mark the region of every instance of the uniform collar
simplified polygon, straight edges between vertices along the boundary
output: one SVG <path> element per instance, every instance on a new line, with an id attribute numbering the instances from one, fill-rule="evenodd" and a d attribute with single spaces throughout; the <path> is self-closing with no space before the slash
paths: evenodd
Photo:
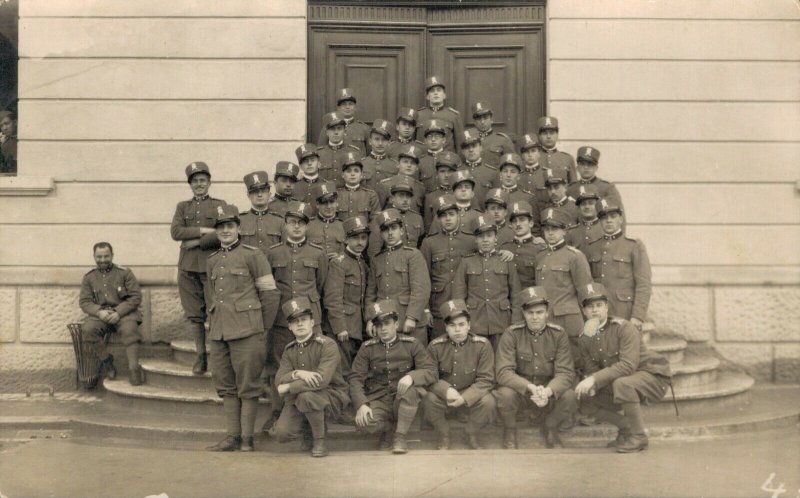
<path id="1" fill-rule="evenodd" d="M 441 190 L 446 192 L 450 192 L 452 191 L 449 185 L 441 185 L 437 186 L 437 190 Z"/>
<path id="2" fill-rule="evenodd" d="M 107 270 L 104 270 L 99 267 L 96 266 L 96 270 L 100 272 L 101 273 L 109 273 L 117 266 L 112 263 Z"/>
<path id="3" fill-rule="evenodd" d="M 479 135 L 481 138 L 485 138 L 487 136 L 492 134 L 493 132 L 493 128 L 489 128 L 486 132 L 479 131 Z"/>
<path id="4" fill-rule="evenodd" d="M 463 342 L 459 343 L 458 343 L 448 338 L 450 343 L 454 346 L 458 347 L 462 347 L 466 345 L 469 342 L 470 338 L 469 333 Z"/>
<path id="5" fill-rule="evenodd" d="M 463 213 L 471 209 L 472 205 L 470 201 L 465 205 L 458 201 L 457 201 L 456 205 L 459 211 L 459 212 Z"/>
<path id="6" fill-rule="evenodd" d="M 487 253 L 486 253 L 479 251 L 478 252 L 479 255 L 481 256 L 485 259 L 487 259 L 497 253 L 497 251 L 498 250 L 494 249 Z"/>
<path id="7" fill-rule="evenodd" d="M 320 178 L 320 176 L 318 172 L 317 174 L 312 177 L 313 176 L 308 176 L 304 175 L 303 180 L 307 182 L 308 183 L 313 183 L 317 182 Z"/>
<path id="8" fill-rule="evenodd" d="M 526 324 L 526 330 L 532 335 L 537 336 L 541 336 L 545 331 L 547 327 L 546 323 L 539 331 L 535 331 L 531 330 Z"/>
<path id="9" fill-rule="evenodd" d="M 621 229 L 619 230 L 613 234 L 605 234 L 604 237 L 605 240 L 614 240 L 618 238 L 622 235 L 622 231 Z"/>
<path id="10" fill-rule="evenodd" d="M 387 157 L 386 154 L 387 153 L 381 154 L 377 154 L 373 151 L 370 152 L 370 157 L 374 158 L 374 159 L 379 161 L 384 159 Z"/>
<path id="11" fill-rule="evenodd" d="M 594 183 L 597 178 L 596 176 L 597 175 L 593 176 L 589 179 L 586 179 L 580 178 L 579 181 L 580 184 L 590 184 Z"/>
<path id="12" fill-rule="evenodd" d="M 509 187 L 501 186 L 501 187 L 504 192 L 511 193 L 516 192 L 518 189 L 518 185 L 514 185 L 513 187 Z"/>
<path id="13" fill-rule="evenodd" d="M 459 225 L 451 231 L 448 231 L 443 228 L 442 229 L 442 233 L 447 236 L 451 238 L 457 235 L 461 227 L 459 223 Z"/>
<path id="14" fill-rule="evenodd" d="M 194 196 L 193 199 L 196 202 L 201 202 L 206 200 L 210 197 L 208 196 L 210 195 L 206 194 L 202 196 Z"/>
<path id="15" fill-rule="evenodd" d="M 291 241 L 287 238 L 285 242 L 288 246 L 294 249 L 300 248 L 301 247 L 305 245 L 306 241 L 306 237 L 303 238 L 303 239 L 297 242 L 293 242 Z"/>
<path id="16" fill-rule="evenodd" d="M 306 340 L 302 341 L 296 340 L 296 342 L 299 346 L 304 348 L 310 345 L 314 340 L 315 339 L 315 335 L 313 331 L 312 332 Z"/>
<path id="17" fill-rule="evenodd" d="M 560 207 L 565 205 L 569 199 L 569 198 L 566 194 L 563 198 L 558 201 L 552 203 L 556 206 L 559 207 Z"/>
<path id="18" fill-rule="evenodd" d="M 321 221 L 326 224 L 330 224 L 338 220 L 335 216 L 334 216 L 330 218 L 324 218 L 319 212 L 316 217 Z"/>
<path id="19" fill-rule="evenodd" d="M 353 187 L 346 184 L 344 186 L 345 190 L 349 191 L 350 192 L 354 192 L 358 190 L 360 190 L 361 186 L 360 184 Z"/>
<path id="20" fill-rule="evenodd" d="M 540 168 L 540 166 L 538 162 L 531 166 L 530 166 L 526 164 L 525 166 L 525 170 L 528 172 L 534 172 L 539 170 Z"/>
<path id="21" fill-rule="evenodd" d="M 345 253 L 352 258 L 357 260 L 361 260 L 364 259 L 363 253 L 357 253 L 351 250 L 349 247 L 345 246 Z"/>
<path id="22" fill-rule="evenodd" d="M 560 249 L 566 245 L 566 241 L 567 240 L 563 239 L 561 241 L 553 245 L 548 245 L 550 251 L 556 251 Z"/>
<path id="23" fill-rule="evenodd" d="M 354 117 L 350 117 L 352 118 L 345 118 L 343 119 L 345 123 L 346 126 L 354 122 Z"/>
<path id="24" fill-rule="evenodd" d="M 555 147 L 549 149 L 542 146 L 542 150 L 544 150 L 548 155 L 553 153 L 558 152 L 557 146 L 553 146 Z"/>
<path id="25" fill-rule="evenodd" d="M 597 330 L 599 331 L 597 332 L 604 332 L 609 322 L 608 318 L 606 318 L 606 320 L 599 325 Z"/>
<path id="26" fill-rule="evenodd" d="M 586 221 L 582 220 L 581 221 L 582 224 L 587 227 L 591 227 L 598 223 L 600 221 L 599 220 L 596 216 L 594 219 Z"/>
<path id="27" fill-rule="evenodd" d="M 342 148 L 344 144 L 344 141 L 334 144 L 329 141 L 328 140 L 328 145 L 332 150 L 336 151 Z"/>
<path id="28" fill-rule="evenodd" d="M 276 192 L 274 198 L 283 201 L 288 201 L 290 198 L 290 196 L 280 194 Z"/>
<path id="29" fill-rule="evenodd" d="M 262 211 L 256 210 L 255 208 L 251 207 L 250 212 L 258 216 L 264 216 L 268 214 L 268 209 L 266 209 Z"/>
<path id="30" fill-rule="evenodd" d="M 475 168 L 481 165 L 482 161 L 482 158 L 478 158 L 476 161 L 472 162 L 465 160 L 465 164 L 470 168 Z"/>
<path id="31" fill-rule="evenodd" d="M 397 344 L 399 341 L 399 335 L 395 335 L 395 337 L 392 341 L 388 342 L 385 342 L 379 339 L 379 343 L 385 348 L 390 348 Z"/>
<path id="32" fill-rule="evenodd" d="M 411 143 L 414 139 L 414 137 L 405 138 L 397 136 L 397 141 L 401 144 L 406 144 Z"/>
<path id="33" fill-rule="evenodd" d="M 403 247 L 403 243 L 401 240 L 400 242 L 393 246 L 387 246 L 385 247 L 386 251 L 392 252 Z"/>
<path id="34" fill-rule="evenodd" d="M 235 242 L 228 246 L 221 246 L 221 250 L 225 252 L 229 252 L 237 248 L 240 244 L 240 240 L 238 237 Z"/>
<path id="35" fill-rule="evenodd" d="M 507 226 L 507 223 L 505 219 L 503 221 L 499 223 L 495 223 L 497 227 L 498 231 L 503 228 Z"/>
<path id="36" fill-rule="evenodd" d="M 514 239 L 515 243 L 519 244 L 523 244 L 532 242 L 534 238 L 532 234 L 528 234 L 528 235 L 522 238 L 519 238 L 515 236 Z"/>
<path id="37" fill-rule="evenodd" d="M 434 112 L 436 112 L 442 110 L 444 107 L 444 103 L 440 104 L 442 105 L 436 106 L 429 104 L 429 108 Z"/>

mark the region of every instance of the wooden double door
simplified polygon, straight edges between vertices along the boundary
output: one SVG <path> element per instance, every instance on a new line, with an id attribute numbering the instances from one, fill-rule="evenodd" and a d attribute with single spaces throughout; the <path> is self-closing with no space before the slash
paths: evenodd
<path id="1" fill-rule="evenodd" d="M 322 115 L 335 109 L 335 90 L 344 87 L 353 87 L 358 99 L 358 118 L 368 123 L 379 117 L 394 122 L 399 108 L 424 106 L 424 79 L 432 74 L 441 77 L 447 85 L 447 105 L 460 111 L 467 127 L 472 121 L 470 107 L 477 101 L 489 101 L 493 109 L 496 130 L 518 135 L 532 130 L 536 120 L 545 112 L 544 33 L 544 6 L 527 2 L 518 6 L 493 6 L 491 1 L 473 2 L 410 2 L 406 5 L 383 6 L 376 2 L 313 2 L 309 3 L 308 137 L 315 140 L 320 129 Z"/>

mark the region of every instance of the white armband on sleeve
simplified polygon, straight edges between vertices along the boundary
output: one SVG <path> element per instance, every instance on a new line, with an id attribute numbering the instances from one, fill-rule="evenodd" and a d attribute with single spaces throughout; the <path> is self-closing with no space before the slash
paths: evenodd
<path id="1" fill-rule="evenodd" d="M 256 288 L 260 291 L 274 290 L 277 289 L 274 277 L 270 274 L 259 277 L 255 282 Z"/>

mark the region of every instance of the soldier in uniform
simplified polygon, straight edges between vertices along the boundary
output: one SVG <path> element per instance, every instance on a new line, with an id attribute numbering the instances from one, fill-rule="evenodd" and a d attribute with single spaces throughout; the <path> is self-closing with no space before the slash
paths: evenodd
<path id="1" fill-rule="evenodd" d="M 298 297 L 283 303 L 282 310 L 295 339 L 286 345 L 276 377 L 277 390 L 280 395 L 285 397 L 284 406 L 275 425 L 275 435 L 281 443 L 291 441 L 302 431 L 303 435 L 301 451 L 311 450 L 311 457 L 326 457 L 328 453 L 325 443 L 326 427 L 326 416 L 335 420 L 349 402 L 348 385 L 344 379 L 338 349 L 334 340 L 314 333 L 314 322 L 310 300 L 304 297 Z"/>
<path id="2" fill-rule="evenodd" d="M 419 180 L 419 160 L 422 150 L 417 145 L 407 145 L 400 150 L 399 155 L 398 174 L 380 181 L 376 189 L 379 199 L 379 203 L 382 208 L 387 208 L 389 198 L 392 194 L 391 192 L 392 186 L 399 182 L 410 183 L 413 188 L 413 202 L 410 208 L 417 213 L 421 214 L 423 212 L 425 192 L 425 187 Z"/>
<path id="3" fill-rule="evenodd" d="M 471 234 L 474 227 L 474 220 L 483 212 L 476 209 L 475 192 L 474 193 L 475 181 L 469 170 L 458 170 L 455 175 L 451 177 L 451 189 L 456 200 L 456 203 L 460 225 Z M 430 234 L 434 234 L 441 229 L 440 222 L 437 216 L 432 222 L 428 232 Z"/>
<path id="4" fill-rule="evenodd" d="M 395 142 L 391 142 L 393 128 L 392 124 L 385 120 L 381 119 L 375 119 L 369 137 L 370 149 L 370 153 L 361 160 L 363 169 L 362 174 L 361 183 L 366 187 L 374 190 L 380 180 L 394 176 L 398 173 L 398 167 L 396 157 L 388 155 L 388 149 Z"/>
<path id="5" fill-rule="evenodd" d="M 569 228 L 578 224 L 580 217 L 580 213 L 574 199 L 566 194 L 567 184 L 566 178 L 557 175 L 551 170 L 546 171 L 546 178 L 545 182 L 550 200 L 546 207 L 557 208 L 569 215 Z"/>
<path id="6" fill-rule="evenodd" d="M 416 248 L 425 234 L 423 218 L 416 212 L 411 209 L 414 202 L 414 184 L 410 183 L 414 181 L 411 177 L 399 176 L 390 188 L 389 205 L 400 213 L 404 228 L 403 233 L 405 245 Z M 382 250 L 383 244 L 380 227 L 380 220 L 374 217 L 372 223 L 368 253 L 369 257 L 373 258 Z"/>
<path id="7" fill-rule="evenodd" d="M 12 174 L 17 172 L 17 149 L 18 145 L 17 128 L 17 120 L 16 113 L 11 111 L 4 110 L 0 112 L 0 173 L 10 173 Z"/>
<path id="8" fill-rule="evenodd" d="M 424 143 L 416 140 L 418 113 L 414 108 L 403 107 L 399 110 L 396 122 L 396 131 L 397 133 L 396 140 L 389 145 L 387 149 L 387 153 L 390 158 L 397 160 L 400 149 L 403 145 L 414 144 L 420 147 L 425 147 Z"/>
<path id="9" fill-rule="evenodd" d="M 426 262 L 431 279 L 431 296 L 429 308 L 432 312 L 432 337 L 437 337 L 445 333 L 444 316 L 439 314 L 440 309 L 443 304 L 451 299 L 452 283 L 457 269 L 462 258 L 475 252 L 475 242 L 474 235 L 463 226 L 458 215 L 458 208 L 455 197 L 451 194 L 445 194 L 437 198 L 436 213 L 440 228 L 423 240 L 420 250 Z"/>
<path id="10" fill-rule="evenodd" d="M 336 182 L 341 180 L 340 177 L 343 163 L 347 157 L 347 153 L 351 152 L 358 157 L 363 157 L 365 153 L 358 147 L 348 142 L 345 138 L 345 119 L 339 112 L 332 112 L 323 116 L 323 122 L 328 139 L 321 143 L 317 150 L 320 161 L 320 174 L 324 180 L 332 181 Z"/>
<path id="11" fill-rule="evenodd" d="M 490 103 L 485 101 L 479 101 L 472 105 L 472 116 L 475 128 L 477 128 L 482 143 L 483 149 L 491 163 L 497 164 L 502 155 L 516 153 L 514 145 L 510 137 L 505 133 L 493 131 L 493 113 Z"/>
<path id="12" fill-rule="evenodd" d="M 427 106 L 419 109 L 417 123 L 424 123 L 429 120 L 434 119 L 442 120 L 446 129 L 445 132 L 445 148 L 455 152 L 455 143 L 456 137 L 460 137 L 463 130 L 463 121 L 459 112 L 451 107 L 445 107 L 446 92 L 446 88 L 442 80 L 437 76 L 431 76 L 425 80 L 425 86 Z M 424 130 L 418 127 L 417 134 L 417 138 L 422 140 Z"/>
<path id="13" fill-rule="evenodd" d="M 263 391 L 261 376 L 265 358 L 265 335 L 273 323 L 278 309 L 279 295 L 266 256 L 255 247 L 242 244 L 239 238 L 239 212 L 235 205 L 218 206 L 214 227 L 222 247 L 208 257 L 206 271 L 211 289 L 209 304 L 212 379 L 217 395 L 222 398 L 226 421 L 226 438 L 208 449 L 212 451 L 254 451 L 253 436 L 259 397 Z"/>
<path id="14" fill-rule="evenodd" d="M 356 119 L 355 115 L 357 111 L 357 100 L 352 88 L 342 88 L 337 91 L 337 108 L 336 113 L 341 115 L 345 128 L 343 131 L 343 137 L 346 143 L 353 146 L 359 150 L 359 158 L 364 156 L 368 153 L 367 144 L 370 128 L 367 124 Z M 323 146 L 329 142 L 330 138 L 327 126 L 323 126 L 318 138 L 318 145 Z"/>
<path id="15" fill-rule="evenodd" d="M 439 183 L 437 176 L 436 163 L 438 155 L 444 151 L 446 129 L 444 124 L 441 120 L 433 119 L 422 123 L 424 134 L 425 143 L 427 148 L 425 154 L 420 158 L 419 167 L 419 179 L 425 187 L 426 194 L 436 189 Z"/>
<path id="16" fill-rule="evenodd" d="M 244 180 L 247 190 L 247 194 L 251 204 L 250 210 L 240 213 L 240 237 L 243 244 L 256 247 L 266 254 L 268 248 L 281 242 L 284 222 L 283 218 L 276 215 L 269 210 L 269 177 L 265 171 L 255 171 L 244 176 Z"/>
<path id="17" fill-rule="evenodd" d="M 467 411 L 466 442 L 471 449 L 480 449 L 478 434 L 481 428 L 493 421 L 495 408 L 495 400 L 491 393 L 494 383 L 494 353 L 487 338 L 469 333 L 471 317 L 466 304 L 463 300 L 451 300 L 443 303 L 438 314 L 444 318 L 447 334 L 434 339 L 428 346 L 428 352 L 439 371 L 439 380 L 431 386 L 423 401 L 424 417 L 431 423 L 438 433 L 437 450 L 450 449 L 449 424 L 445 417 L 447 411 Z"/>
<path id="18" fill-rule="evenodd" d="M 497 388 L 494 392 L 500 417 L 504 425 L 503 447 L 509 449 L 517 448 L 516 414 L 522 404 L 530 406 L 534 413 L 544 414 L 544 422 L 541 426 L 541 432 L 547 449 L 563 445 L 559 436 L 559 424 L 572 418 L 577 409 L 576 394 L 571 388 L 575 375 L 568 337 L 563 328 L 547 321 L 549 301 L 544 286 L 525 288 L 518 297 L 523 310 L 524 321 L 512 325 L 503 333 L 496 354 Z"/>
<path id="19" fill-rule="evenodd" d="M 338 193 L 333 182 L 325 181 L 314 187 L 311 194 L 316 204 L 317 214 L 310 219 L 307 226 L 306 236 L 311 243 L 323 248 L 329 258 L 340 253 L 344 247 L 345 234 L 343 224 L 337 216 L 338 206 Z"/>
<path id="20" fill-rule="evenodd" d="M 522 159 L 518 154 L 513 153 L 504 155 L 499 160 L 499 174 L 495 186 L 503 189 L 508 196 L 508 202 L 524 201 L 530 203 L 535 210 L 536 216 L 538 220 L 538 203 L 534 194 L 524 190 L 520 187 L 519 181 L 521 176 L 523 166 Z"/>
<path id="21" fill-rule="evenodd" d="M 579 356 L 577 350 L 577 343 L 584 324 L 578 299 L 578 290 L 592 281 L 589 266 L 585 255 L 580 251 L 566 244 L 565 237 L 569 219 L 568 215 L 558 209 L 548 208 L 541 213 L 541 219 L 546 248 L 537 254 L 535 260 L 536 284 L 544 287 L 550 302 L 549 311 L 549 319 L 566 331 L 572 345 L 573 358 L 576 362 L 576 370 L 580 372 Z"/>
<path id="22" fill-rule="evenodd" d="M 365 341 L 354 359 L 351 373 L 348 378 L 353 406 L 356 410 L 355 421 L 358 430 L 372 434 L 380 434 L 379 449 L 389 449 L 390 440 L 393 454 L 405 454 L 408 450 L 406 435 L 415 417 L 419 404 L 425 393 L 425 388 L 437 380 L 436 367 L 422 344 L 412 337 L 398 333 L 399 314 L 395 300 L 384 299 L 369 304 L 366 310 L 368 320 L 376 335 L 373 339 Z"/>
<path id="23" fill-rule="evenodd" d="M 603 232 L 597 214 L 597 204 L 600 198 L 597 193 L 591 185 L 580 185 L 576 195 L 576 205 L 580 213 L 580 219 L 578 224 L 570 229 L 566 237 L 567 244 L 582 250 L 586 253 L 585 248 L 589 243 L 602 236 Z"/>
<path id="24" fill-rule="evenodd" d="M 430 314 L 427 308 L 431 290 L 431 281 L 424 258 L 420 251 L 414 247 L 405 246 L 403 238 L 403 222 L 398 210 L 391 208 L 379 213 L 377 219 L 384 244 L 383 249 L 371 262 L 366 297 L 367 306 L 382 300 L 390 299 L 397 302 L 398 319 L 401 333 L 412 336 L 425 345 L 428 341 L 427 336 Z"/>
<path id="25" fill-rule="evenodd" d="M 107 241 L 94 244 L 93 251 L 96 267 L 85 274 L 82 280 L 79 298 L 79 305 L 82 311 L 88 315 L 82 326 L 85 341 L 96 344 L 99 349 L 100 367 L 96 376 L 90 378 L 87 386 L 91 389 L 95 387 L 105 367 L 108 378 L 112 379 L 116 378 L 116 370 L 113 364 L 113 356 L 107 351 L 103 336 L 107 333 L 118 331 L 124 344 L 129 367 L 129 380 L 131 385 L 136 386 L 141 384 L 141 369 L 139 365 L 139 346 L 141 339 L 138 329 L 142 319 L 139 307 L 141 303 L 141 293 L 139 283 L 131 270 L 113 264 L 113 248 Z"/>
<path id="26" fill-rule="evenodd" d="M 646 249 L 642 241 L 626 236 L 623 232 L 622 226 L 624 221 L 622 207 L 602 199 L 599 216 L 603 235 L 583 247 L 588 260 L 594 280 L 603 284 L 608 292 L 606 296 L 610 312 L 614 316 L 628 320 L 639 330 L 646 319 L 651 293 L 651 269 Z"/>
<path id="27" fill-rule="evenodd" d="M 327 274 L 327 264 L 328 258 L 323 247 L 307 240 L 307 230 L 311 215 L 309 205 L 292 200 L 285 214 L 285 236 L 283 242 L 268 248 L 267 258 L 273 271 L 277 287 L 281 295 L 281 305 L 293 298 L 300 296 L 307 297 L 311 303 L 316 333 L 321 334 L 322 313 L 320 299 Z M 279 364 L 282 353 L 287 344 L 293 339 L 285 316 L 280 309 L 268 337 L 267 359 L 266 364 L 268 373 L 274 374 Z M 282 400 L 276 391 L 277 386 L 273 379 L 271 387 L 272 414 L 262 428 L 262 432 L 270 431 L 282 408 Z"/>
<path id="28" fill-rule="evenodd" d="M 456 154 L 450 151 L 444 151 L 437 155 L 435 163 L 436 175 L 438 183 L 435 189 L 427 193 L 425 197 L 424 210 L 424 222 L 425 230 L 429 231 L 431 225 L 436 217 L 435 209 L 438 204 L 437 199 L 444 194 L 451 193 L 452 178 L 460 163 L 460 157 Z"/>
<path id="29" fill-rule="evenodd" d="M 374 190 L 364 187 L 362 182 L 363 164 L 361 159 L 357 158 L 355 154 L 348 152 L 347 157 L 342 166 L 343 170 L 342 176 L 344 185 L 338 189 L 338 218 L 343 221 L 349 218 L 357 216 L 364 216 L 370 219 L 380 210 L 378 195 Z"/>
<path id="30" fill-rule="evenodd" d="M 312 188 L 325 180 L 319 175 L 320 162 L 317 147 L 313 144 L 304 144 L 297 148 L 295 152 L 297 157 L 301 173 L 300 177 L 293 188 L 292 197 L 295 200 L 313 205 L 315 200 L 312 197 Z"/>
<path id="31" fill-rule="evenodd" d="M 344 251 L 329 261 L 328 272 L 324 288 L 324 300 L 328 321 L 327 331 L 335 337 L 342 351 L 344 360 L 349 367 L 364 338 L 364 319 L 363 314 L 369 271 L 369 266 L 364 257 L 370 231 L 366 218 L 359 216 L 345 220 L 344 225 L 346 237 Z"/>
<path id="32" fill-rule="evenodd" d="M 210 301 L 210 290 L 207 283 L 206 264 L 208 255 L 219 246 L 214 224 L 218 207 L 226 205 L 225 201 L 213 198 L 207 194 L 212 180 L 209 168 L 204 162 L 193 162 L 186 167 L 185 172 L 193 194 L 193 199 L 178 202 L 171 224 L 171 235 L 173 240 L 181 242 L 179 261 L 178 288 L 182 306 L 187 319 L 191 322 L 197 351 L 197 357 L 193 366 L 193 372 L 199 376 L 207 371 L 207 359 L 205 322 L 207 317 L 206 303 Z"/>
<path id="33" fill-rule="evenodd" d="M 610 316 L 607 300 L 608 294 L 602 284 L 592 283 L 581 288 L 582 306 L 587 319 L 586 327 L 580 338 L 580 352 L 585 368 L 585 378 L 574 388 L 580 402 L 581 413 L 593 417 L 598 421 L 610 423 L 618 428 L 618 437 L 607 445 L 622 453 L 638 452 L 647 448 L 648 441 L 639 403 L 662 400 L 671 382 L 671 372 L 668 360 L 659 354 L 651 351 L 642 343 L 640 332 L 627 320 Z M 623 415 L 618 414 L 621 408 Z"/>
<path id="34" fill-rule="evenodd" d="M 475 222 L 474 234 L 476 238 L 478 252 L 462 259 L 453 279 L 452 290 L 452 299 L 462 299 L 466 301 L 471 314 L 474 318 L 471 328 L 476 335 L 487 336 L 495 348 L 500 338 L 500 334 L 514 321 L 521 317 L 519 310 L 511 307 L 520 289 L 519 279 L 513 262 L 504 260 L 496 249 L 497 241 L 497 228 L 487 215 L 479 215 Z"/>
<path id="35" fill-rule="evenodd" d="M 540 206 L 546 205 L 550 201 L 545 182 L 546 178 L 545 169 L 541 166 L 539 161 L 541 154 L 537 134 L 529 133 L 521 136 L 520 148 L 520 152 L 523 162 L 523 168 L 518 182 L 521 189 L 535 197 L 536 203 Z"/>
<path id="36" fill-rule="evenodd" d="M 577 154 L 577 168 L 579 176 L 576 182 L 570 185 L 567 190 L 567 194 L 576 199 L 579 192 L 580 186 L 592 186 L 601 198 L 622 208 L 623 206 L 621 197 L 618 190 L 614 184 L 605 180 L 598 178 L 596 175 L 599 165 L 600 151 L 593 147 L 583 146 L 578 149 Z"/>
<path id="37" fill-rule="evenodd" d="M 514 232 L 507 222 L 507 217 L 509 197 L 507 192 L 501 188 L 495 188 L 488 191 L 484 201 L 485 212 L 491 219 L 497 230 L 497 245 L 500 246 L 513 240 L 514 236 Z"/>
<path id="38" fill-rule="evenodd" d="M 474 127 L 466 130 L 460 135 L 461 139 L 461 153 L 464 159 L 463 169 L 470 171 L 475 181 L 475 195 L 478 205 L 482 205 L 486 192 L 498 183 L 499 170 L 495 164 L 487 160 L 484 156 L 484 151 L 479 132 Z"/>
<path id="39" fill-rule="evenodd" d="M 298 180 L 298 176 L 300 171 L 299 166 L 287 161 L 279 161 L 276 165 L 274 177 L 275 193 L 269 204 L 269 212 L 283 219 L 289 204 L 293 199 L 294 187 Z"/>
<path id="40" fill-rule="evenodd" d="M 544 240 L 536 237 L 532 233 L 534 217 L 530 203 L 522 201 L 511 203 L 509 218 L 510 217 L 509 225 L 514 231 L 513 239 L 501 245 L 499 249 L 511 251 L 514 255 L 514 261 L 522 289 L 536 285 L 535 259 L 536 255 L 546 248 Z"/>
<path id="41" fill-rule="evenodd" d="M 559 132 L 558 118 L 547 116 L 538 119 L 537 123 L 538 135 L 541 151 L 539 162 L 545 169 L 550 170 L 556 175 L 565 178 L 569 184 L 577 180 L 577 176 L 575 162 L 571 155 L 557 149 L 557 144 Z"/>

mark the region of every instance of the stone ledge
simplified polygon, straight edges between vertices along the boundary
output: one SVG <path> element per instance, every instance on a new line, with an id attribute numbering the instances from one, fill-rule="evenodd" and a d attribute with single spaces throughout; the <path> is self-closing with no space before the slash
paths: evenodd
<path id="1" fill-rule="evenodd" d="M 79 286 L 85 274 L 92 269 L 91 260 L 91 245 L 87 257 L 87 265 L 78 267 L 62 267 L 24 266 L 0 267 L 0 285 L 41 286 Z M 132 270 L 141 286 L 170 285 L 177 285 L 177 266 L 128 266 L 121 262 L 120 264 Z"/>
<path id="2" fill-rule="evenodd" d="M 52 177 L 26 176 L 2 176 L 0 179 L 0 196 L 46 196 L 55 190 L 55 184 Z"/>

